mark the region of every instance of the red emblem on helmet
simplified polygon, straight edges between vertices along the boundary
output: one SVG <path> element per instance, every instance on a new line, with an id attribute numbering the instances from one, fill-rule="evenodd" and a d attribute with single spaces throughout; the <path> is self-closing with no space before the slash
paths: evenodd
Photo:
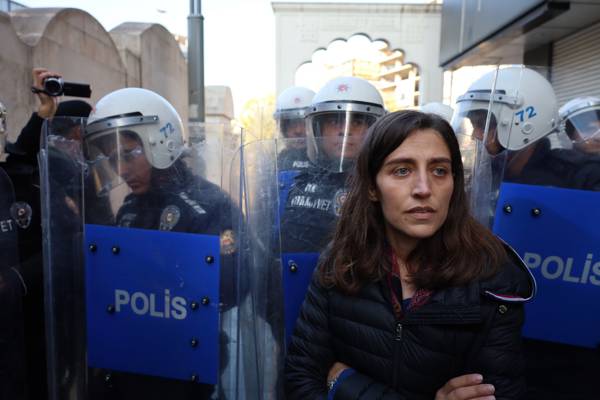
<path id="1" fill-rule="evenodd" d="M 350 87 L 346 84 L 340 84 L 337 89 L 338 93 L 344 93 L 348 91 Z"/>
<path id="2" fill-rule="evenodd" d="M 295 97 L 293 101 L 294 101 L 294 104 L 300 104 L 301 102 L 301 98 L 299 97 Z"/>

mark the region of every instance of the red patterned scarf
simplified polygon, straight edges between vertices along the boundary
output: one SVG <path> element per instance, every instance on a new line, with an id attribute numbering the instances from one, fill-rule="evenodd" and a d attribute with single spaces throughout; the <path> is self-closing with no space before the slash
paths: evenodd
<path id="1" fill-rule="evenodd" d="M 410 301 L 406 310 L 402 310 L 402 294 L 401 283 L 400 266 L 395 252 L 390 248 L 391 271 L 387 275 L 387 284 L 391 294 L 392 306 L 397 319 L 402 319 L 408 311 L 416 309 L 422 306 L 428 302 L 433 292 L 431 290 L 423 289 L 417 289 Z"/>

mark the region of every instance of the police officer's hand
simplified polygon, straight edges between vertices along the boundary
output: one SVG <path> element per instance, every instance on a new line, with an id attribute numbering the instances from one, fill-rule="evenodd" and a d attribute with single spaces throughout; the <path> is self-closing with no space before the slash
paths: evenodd
<path id="1" fill-rule="evenodd" d="M 489 384 L 482 384 L 483 378 L 480 374 L 469 374 L 465 375 L 459 376 L 448 381 L 442 388 L 437 391 L 435 400 L 495 400 L 494 392 L 495 390 L 494 386 Z"/>
<path id="2" fill-rule="evenodd" d="M 49 96 L 43 93 L 37 93 L 37 96 L 40 101 L 40 104 L 37 111 L 38 116 L 42 118 L 49 118 L 53 117 L 57 109 L 58 103 L 58 98 Z M 43 89 L 43 81 L 48 77 L 56 76 L 60 77 L 61 75 L 43 68 L 34 68 L 32 73 L 33 81 L 33 87 L 39 89 Z"/>

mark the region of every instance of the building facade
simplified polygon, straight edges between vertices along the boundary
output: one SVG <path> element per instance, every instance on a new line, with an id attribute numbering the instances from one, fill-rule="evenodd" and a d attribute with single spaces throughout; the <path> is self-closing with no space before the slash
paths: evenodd
<path id="1" fill-rule="evenodd" d="M 273 2 L 272 6 L 275 14 L 276 28 L 276 89 L 278 93 L 288 87 L 298 84 L 295 80 L 296 72 L 302 65 L 313 61 L 319 51 L 326 50 L 336 41 L 347 40 L 357 35 L 364 35 L 374 42 L 383 43 L 381 57 L 376 60 L 351 59 L 336 67 L 331 76 L 352 75 L 369 79 L 380 89 L 388 107 L 395 109 L 413 107 L 432 101 L 442 101 L 442 70 L 439 66 L 439 56 L 441 5 L 435 3 L 427 4 L 294 3 Z"/>

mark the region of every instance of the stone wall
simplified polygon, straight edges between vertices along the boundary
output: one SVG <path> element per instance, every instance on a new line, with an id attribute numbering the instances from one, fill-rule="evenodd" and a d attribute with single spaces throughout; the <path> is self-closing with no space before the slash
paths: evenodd
<path id="1" fill-rule="evenodd" d="M 124 87 L 142 87 L 155 91 L 172 103 L 186 122 L 188 113 L 187 63 L 174 37 L 163 27 L 157 24 L 135 23 L 125 23 L 107 32 L 98 21 L 89 14 L 79 9 L 29 8 L 7 13 L 0 12 L 0 36 L 2 40 L 2 49 L 0 53 L 0 100 L 8 109 L 9 140 L 14 140 L 37 105 L 37 98 L 30 92 L 32 67 L 45 67 L 61 73 L 66 81 L 89 83 L 92 88 L 92 98 L 88 100 L 93 103 L 109 92 Z M 223 107 L 228 108 L 225 101 Z"/>
<path id="2" fill-rule="evenodd" d="M 188 119 L 188 87 L 187 64 L 175 39 L 163 26 L 155 24 L 126 22 L 120 25 L 109 32 L 120 52 L 126 71 L 127 86 L 140 86 L 155 91 L 170 101 L 180 114 L 183 121 Z"/>

